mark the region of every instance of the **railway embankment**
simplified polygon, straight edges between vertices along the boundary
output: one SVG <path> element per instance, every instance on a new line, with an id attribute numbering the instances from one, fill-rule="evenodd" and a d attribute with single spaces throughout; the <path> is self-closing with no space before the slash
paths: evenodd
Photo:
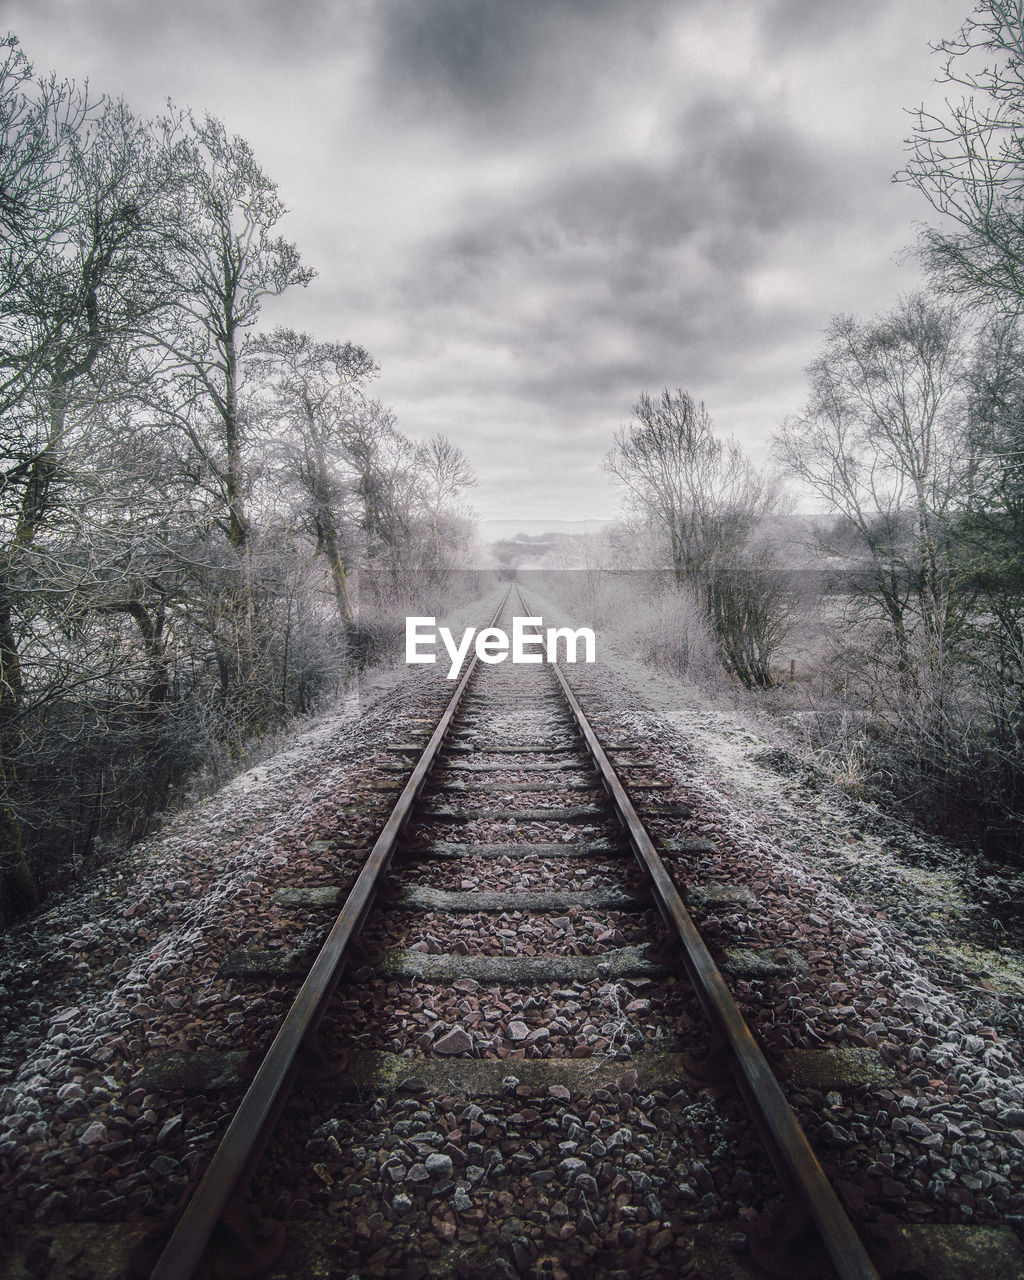
<path id="1" fill-rule="evenodd" d="M 510 1274 L 586 1274 L 598 1256 L 652 1277 L 698 1257 L 700 1228 L 719 1226 L 714 1266 L 743 1267 L 742 1225 L 760 1212 L 752 1190 L 765 1160 L 739 1135 L 743 1118 L 728 1097 L 692 1081 L 685 1098 L 656 1072 L 645 1080 L 642 1055 L 659 1038 L 699 1023 L 699 1008 L 682 989 L 665 992 L 645 970 L 599 973 L 600 958 L 640 949 L 657 923 L 610 859 L 616 834 L 555 748 L 539 762 L 564 786 L 486 756 L 499 781 L 474 771 L 470 722 L 444 796 L 428 799 L 424 815 L 446 826 L 403 906 L 367 928 L 357 990 L 340 995 L 336 1051 L 351 1053 L 348 1091 L 362 1111 L 319 1123 L 284 1187 L 264 1178 L 255 1195 L 269 1220 L 300 1223 L 315 1200 L 342 1186 L 364 1202 L 348 1226 L 370 1274 L 426 1274 L 489 1249 Z M 831 786 L 789 744 L 611 647 L 568 677 L 605 741 L 630 745 L 620 759 L 673 877 L 841 1198 L 895 1276 L 930 1249 L 946 1274 L 1015 1275 L 1024 1210 L 1024 989 L 1014 917 L 1015 874 L 977 861 Z M 402 780 L 403 747 L 421 743 L 451 690 L 439 669 L 403 669 L 368 680 L 361 695 L 4 937 L 0 971 L 7 1027 L 0 1065 L 0 1205 L 13 1228 L 6 1275 L 116 1275 L 152 1224 L 171 1219 L 211 1156 L 243 1087 L 289 1006 L 297 979 L 322 940 L 324 910 L 344 898 Z M 460 801 L 493 785 L 493 826 L 475 837 L 474 869 L 462 865 Z M 662 1164 L 678 1164 L 685 1147 L 688 1174 L 666 1190 Z M 538 919 L 534 897 L 557 891 L 566 901 Z M 524 865 L 511 847 L 534 841 L 539 865 Z M 390 975 L 371 980 L 380 949 L 392 952 Z M 566 1061 L 565 1080 L 547 1079 L 552 1056 Z M 521 989 L 497 1007 L 485 991 Z M 497 973 L 534 967 L 528 982 Z M 612 1211 L 590 1203 L 611 1188 Z M 520 817 L 501 817 L 511 793 Z M 231 971 L 244 954 L 256 968 Z"/>

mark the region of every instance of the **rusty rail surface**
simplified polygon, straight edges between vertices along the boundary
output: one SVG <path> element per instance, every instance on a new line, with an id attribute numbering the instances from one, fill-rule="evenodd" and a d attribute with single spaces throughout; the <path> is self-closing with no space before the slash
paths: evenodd
<path id="1" fill-rule="evenodd" d="M 430 738 L 363 865 L 353 887 L 211 1161 L 152 1272 L 152 1280 L 189 1280 L 199 1265 L 215 1229 L 232 1197 L 242 1189 L 267 1143 L 287 1096 L 297 1068 L 297 1057 L 307 1035 L 314 1032 L 343 972 L 347 947 L 357 935 L 373 903 L 379 880 L 386 870 L 403 829 L 425 783 L 478 661 L 474 653 Z M 509 586 L 490 624 L 496 624 L 512 592 Z"/>
<path id="2" fill-rule="evenodd" d="M 648 875 L 661 915 L 681 941 L 683 963 L 711 1025 L 731 1050 L 731 1065 L 742 1093 L 781 1179 L 806 1207 L 840 1280 L 879 1280 L 879 1274 L 810 1145 L 773 1072 L 762 1053 L 619 778 L 557 662 L 550 664 L 635 857 Z M 525 614 L 531 613 L 517 587 Z"/>

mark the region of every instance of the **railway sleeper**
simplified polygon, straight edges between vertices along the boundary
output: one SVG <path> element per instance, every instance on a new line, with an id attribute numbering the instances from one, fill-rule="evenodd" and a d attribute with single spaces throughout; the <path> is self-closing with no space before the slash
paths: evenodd
<path id="1" fill-rule="evenodd" d="M 606 840 L 591 841 L 574 841 L 538 843 L 459 843 L 447 841 L 431 841 L 424 844 L 402 846 L 397 852 L 407 857 L 424 857 L 444 859 L 485 858 L 545 859 L 554 858 L 626 857 L 628 853 L 617 844 Z"/>
<path id="2" fill-rule="evenodd" d="M 444 806 L 423 810 L 421 821 L 437 821 L 459 823 L 496 820 L 517 823 L 568 823 L 585 822 L 590 823 L 608 821 L 609 815 L 603 806 L 587 805 L 569 807 L 528 809 L 503 808 L 498 812 L 481 811 Z"/>
<path id="3" fill-rule="evenodd" d="M 445 741 L 445 751 L 491 755 L 518 755 L 571 754 L 578 755 L 581 749 L 578 740 L 571 743 L 552 744 L 547 742 L 527 741 L 516 743 L 505 742 L 501 744 L 489 745 L 479 743 L 475 738 L 471 740 L 462 740 L 454 738 Z"/>
<path id="4" fill-rule="evenodd" d="M 473 773 L 478 772 L 514 771 L 522 773 L 533 772 L 579 772 L 589 769 L 588 765 L 574 761 L 537 762 L 533 761 L 511 765 L 507 763 L 483 763 L 458 760 L 449 762 L 446 766 L 448 770 Z"/>
<path id="5" fill-rule="evenodd" d="M 386 904 L 389 909 L 459 913 L 523 911 L 558 914 L 574 906 L 589 910 L 645 911 L 651 907 L 650 897 L 612 888 L 608 889 L 569 891 L 538 891 L 513 890 L 505 892 L 453 891 L 438 890 L 425 886 L 409 886 L 401 897 Z"/>
<path id="6" fill-rule="evenodd" d="M 455 782 L 442 778 L 432 777 L 429 784 L 432 790 L 443 790 L 460 795 L 528 793 L 537 792 L 545 793 L 569 791 L 593 792 L 600 789 L 600 783 L 595 780 L 580 781 L 560 779 L 556 781 L 538 782 Z"/>
<path id="7" fill-rule="evenodd" d="M 694 1070 L 697 1060 L 688 1053 L 636 1052 L 628 1059 L 596 1054 L 586 1058 L 418 1058 L 382 1051 L 354 1049 L 348 1051 L 343 1073 L 329 1079 L 331 1096 L 361 1098 L 368 1092 L 378 1096 L 401 1092 L 429 1092 L 442 1095 L 462 1090 L 469 1096 L 495 1096 L 508 1091 L 507 1078 L 517 1075 L 518 1083 L 532 1087 L 561 1086 L 585 1095 L 620 1079 L 627 1069 L 637 1072 L 637 1087 L 648 1093 L 665 1088 L 673 1081 L 690 1081 L 706 1088 L 709 1080 Z M 865 1048 L 787 1049 L 777 1060 L 778 1073 L 790 1089 L 815 1089 L 842 1094 L 868 1089 L 898 1087 L 898 1077 L 875 1050 Z M 158 1091 L 215 1094 L 236 1092 L 250 1079 L 255 1066 L 249 1054 L 237 1051 L 186 1052 L 164 1049 L 153 1054 L 134 1081 L 139 1086 Z M 729 1077 L 728 1064 L 710 1084 L 718 1086 Z"/>
<path id="8" fill-rule="evenodd" d="M 1018 1280 L 1024 1272 L 1024 1248 L 1011 1227 L 962 1224 L 885 1224 L 871 1224 L 865 1228 L 885 1277 L 927 1276 L 929 1280 L 964 1280 L 965 1276 L 987 1280 Z M 153 1256 L 149 1223 L 141 1221 L 40 1224 L 24 1230 L 18 1243 L 5 1249 L 3 1262 L 11 1276 L 42 1275 L 59 1280 L 81 1273 L 108 1280 L 128 1274 L 146 1274 L 145 1264 L 138 1266 L 139 1260 Z M 744 1223 L 726 1220 L 692 1224 L 687 1242 L 700 1274 L 715 1280 L 763 1280 L 763 1276 L 739 1249 Z M 294 1279 L 293 1259 L 306 1275 L 331 1275 L 342 1227 L 306 1223 L 299 1242 L 289 1239 L 286 1254 L 291 1274 L 271 1264 L 265 1280 Z M 431 1276 L 451 1276 L 469 1261 L 467 1251 L 454 1244 L 440 1251 L 431 1268 Z M 514 1259 L 516 1245 L 512 1238 L 499 1242 L 498 1253 Z M 496 1249 L 482 1249 L 476 1272 L 479 1276 Z"/>
<path id="9" fill-rule="evenodd" d="M 380 970 L 382 977 L 417 980 L 430 983 L 452 983 L 461 978 L 472 978 L 484 985 L 529 986 L 553 982 L 565 984 L 632 977 L 660 977 L 669 966 L 650 961 L 642 947 L 618 947 L 596 956 L 467 956 L 453 953 L 431 954 L 408 950 L 394 951 L 387 956 Z"/>

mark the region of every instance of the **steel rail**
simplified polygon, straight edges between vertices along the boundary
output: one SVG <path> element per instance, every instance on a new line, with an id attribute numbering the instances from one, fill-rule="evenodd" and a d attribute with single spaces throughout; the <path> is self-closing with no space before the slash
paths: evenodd
<path id="1" fill-rule="evenodd" d="M 297 1056 L 307 1035 L 315 1029 L 343 972 L 346 949 L 358 932 L 373 903 L 379 879 L 386 870 L 403 829 L 422 790 L 478 661 L 475 652 L 361 869 L 355 883 L 202 1178 L 152 1272 L 152 1280 L 187 1280 L 194 1275 L 219 1221 L 234 1194 L 240 1190 L 266 1144 L 297 1068 Z M 509 586 L 490 624 L 496 624 L 512 592 Z"/>
<path id="2" fill-rule="evenodd" d="M 661 915 L 680 938 L 684 964 L 707 1018 L 732 1050 L 732 1063 L 739 1085 L 781 1177 L 792 1184 L 807 1208 L 840 1280 L 879 1280 L 879 1274 L 808 1141 L 775 1076 L 760 1049 L 610 761 L 557 662 L 548 653 L 548 659 L 633 852 L 650 879 Z M 524 612 L 530 612 L 517 585 Z"/>

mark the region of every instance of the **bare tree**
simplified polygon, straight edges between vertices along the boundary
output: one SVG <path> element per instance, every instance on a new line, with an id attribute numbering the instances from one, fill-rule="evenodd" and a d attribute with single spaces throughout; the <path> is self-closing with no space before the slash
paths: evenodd
<path id="1" fill-rule="evenodd" d="M 978 498 L 957 524 L 958 550 L 964 566 L 979 591 L 979 604 L 971 620 L 971 644 L 966 655 L 976 687 L 981 690 L 987 713 L 988 774 L 979 785 L 983 809 L 994 818 L 999 840 L 1009 833 L 1012 852 L 1020 854 L 1020 816 L 1024 806 L 1024 568 L 1020 554 L 1024 543 L 1024 344 L 1018 322 L 1005 320 L 982 328 L 970 371 L 971 425 L 978 452 Z M 1014 818 L 1006 823 L 1007 810 Z M 975 749 L 976 759 L 985 754 Z"/>
<path id="2" fill-rule="evenodd" d="M 617 433 L 605 466 L 627 486 L 635 509 L 662 537 L 676 581 L 702 590 L 727 670 L 748 685 L 771 684 L 770 659 L 785 630 L 781 622 L 789 611 L 780 582 L 764 549 L 751 558 L 750 539 L 764 519 L 779 508 L 779 491 L 771 477 L 757 473 L 733 441 L 724 442 L 715 435 L 708 410 L 685 392 L 664 390 L 657 401 L 644 392 L 634 407 L 634 422 Z"/>
<path id="3" fill-rule="evenodd" d="M 250 146 L 241 136 L 229 136 L 222 122 L 208 115 L 201 120 L 185 116 L 181 181 L 174 213 L 178 228 L 168 260 L 168 279 L 175 289 L 176 305 L 169 320 L 154 335 L 167 354 L 163 376 L 172 384 L 163 409 L 174 417 L 221 488 L 225 512 L 225 531 L 233 548 L 244 549 L 248 533 L 244 464 L 245 428 L 239 387 L 244 341 L 258 319 L 263 301 L 293 286 L 307 284 L 315 273 L 302 264 L 297 248 L 274 232 L 286 209 L 273 182 L 257 164 Z"/>
<path id="4" fill-rule="evenodd" d="M 363 384 L 378 371 L 367 351 L 350 343 L 319 343 L 307 335 L 283 328 L 254 341 L 248 361 L 256 377 L 264 382 L 269 394 L 264 415 L 271 425 L 271 443 L 298 495 L 302 514 L 309 524 L 317 552 L 327 558 L 340 619 L 347 627 L 353 619 L 349 595 L 347 545 L 351 540 L 349 531 L 360 518 L 352 511 L 356 488 L 352 471 L 352 441 L 364 439 L 369 423 L 378 416 L 375 406 L 364 397 Z"/>
<path id="5" fill-rule="evenodd" d="M 804 413 L 784 424 L 776 444 L 785 466 L 822 500 L 830 517 L 819 529 L 820 547 L 838 568 L 839 611 L 829 610 L 842 629 L 837 656 L 843 668 L 839 696 L 867 775 L 958 835 L 969 835 L 991 850 L 1020 853 L 1024 680 L 1020 552 L 1024 507 L 1020 445 L 1024 408 L 1024 365 L 1016 323 L 1008 318 L 969 326 L 954 306 L 926 295 L 902 300 L 888 315 L 863 323 L 842 316 L 833 321 L 823 351 L 810 368 L 811 396 Z"/>
<path id="6" fill-rule="evenodd" d="M 925 261 L 943 288 L 1011 314 L 1024 311 L 1024 7 L 1016 0 L 980 0 L 955 37 L 941 41 L 933 48 L 945 58 L 939 82 L 967 91 L 959 101 L 946 101 L 944 113 L 917 109 L 913 135 L 906 141 L 912 155 L 907 167 L 895 176 L 920 190 L 935 210 L 956 223 L 959 229 L 929 228 L 921 236 Z"/>
<path id="7" fill-rule="evenodd" d="M 394 413 L 376 401 L 369 401 L 362 414 L 353 420 L 344 440 L 344 457 L 353 478 L 354 490 L 359 506 L 359 525 L 363 546 L 364 564 L 385 571 L 392 580 L 397 580 L 406 561 L 412 537 L 412 517 L 415 503 L 416 477 L 413 445 L 398 429 Z"/>
<path id="8" fill-rule="evenodd" d="M 154 248 L 160 237 L 159 205 L 165 178 L 151 133 L 121 102 L 112 102 L 89 117 L 83 103 L 53 80 L 43 82 L 33 108 L 24 91 L 24 68 L 9 45 L 15 68 L 4 109 L 15 122 L 15 140 L 27 148 L 20 164 L 8 155 L 6 164 L 19 180 L 37 164 L 41 191 L 20 200 L 18 182 L 12 180 L 8 217 L 17 225 L 6 247 L 21 246 L 19 271 L 8 276 L 0 302 L 0 325 L 8 355 L 2 412 L 6 449 L 0 481 L 0 531 L 4 556 L 0 562 L 0 750 L 6 799 L 0 807 L 0 844 L 15 867 L 8 877 L 7 898 L 14 910 L 34 898 L 29 879 L 16 853 L 21 837 L 17 806 L 22 715 L 25 684 L 21 649 L 33 629 L 19 614 L 35 579 L 27 569 L 29 551 L 60 509 L 73 439 L 82 432 L 91 407 L 121 383 L 132 340 L 166 300 L 156 278 Z"/>
<path id="9" fill-rule="evenodd" d="M 477 481 L 471 465 L 462 450 L 441 433 L 437 433 L 416 449 L 415 461 L 419 476 L 423 504 L 431 519 L 436 521 L 446 508 L 451 508 L 465 489 L 476 486 Z"/>
<path id="10" fill-rule="evenodd" d="M 846 581 L 878 604 L 891 631 L 901 672 L 913 679 L 921 644 L 932 661 L 940 661 L 963 616 L 964 603 L 954 592 L 955 568 L 950 539 L 951 521 L 966 510 L 976 486 L 977 450 L 969 428 L 967 392 L 967 333 L 953 307 L 916 294 L 879 319 L 864 323 L 843 315 L 832 320 L 822 352 L 808 370 L 812 393 L 805 411 L 785 422 L 775 443 L 779 458 L 788 471 L 819 496 L 840 519 L 839 531 L 856 550 Z M 841 545 L 825 547 L 842 554 Z"/>
<path id="11" fill-rule="evenodd" d="M 714 433 L 712 421 L 703 403 L 696 403 L 687 392 L 665 390 L 656 402 L 645 392 L 634 407 L 634 422 L 616 433 L 614 448 L 606 459 L 606 467 L 627 487 L 638 510 L 659 528 L 667 544 L 670 564 L 680 581 L 702 570 L 714 560 L 742 546 L 759 521 L 777 505 L 777 494 L 768 479 L 754 471 L 734 442 L 723 442 Z"/>
<path id="12" fill-rule="evenodd" d="M 440 432 L 415 448 L 414 460 L 417 480 L 417 495 L 426 517 L 427 533 L 423 549 L 424 567 L 434 571 L 444 570 L 444 561 L 463 553 L 472 526 L 468 510 L 460 508 L 459 499 L 466 490 L 475 486 L 477 481 L 470 463 L 461 449 Z"/>
<path id="13" fill-rule="evenodd" d="M 32 67 L 12 34 L 2 40 L 3 62 L 0 66 L 0 191 L 0 248 L 3 254 L 0 299 L 3 340 L 0 358 L 0 412 L 3 416 L 4 447 L 0 488 L 8 542 L 17 523 L 34 454 L 24 435 L 24 413 L 17 428 L 9 419 L 34 387 L 41 323 L 33 318 L 23 296 L 24 276 L 59 239 L 72 215 L 73 203 L 66 199 L 63 180 L 71 161 L 66 139 L 88 116 L 87 104 L 68 82 L 35 81 Z M 38 888 L 25 858 L 17 803 L 20 781 L 21 711 L 24 693 L 20 635 L 13 588 L 13 568 L 8 551 L 0 570 L 0 925 L 9 913 L 31 908 L 38 900 Z"/>
<path id="14" fill-rule="evenodd" d="M 93 113 L 86 93 L 55 76 L 37 78 L 15 35 L 8 33 L 0 42 L 0 137 L 4 138 L 0 153 L 0 303 L 3 311 L 4 342 L 0 354 L 0 413 L 16 403 L 33 382 L 36 352 L 46 342 L 46 319 L 22 301 L 27 279 L 36 269 L 40 258 L 63 244 L 75 215 L 76 203 L 70 192 L 75 140 Z"/>
<path id="15" fill-rule="evenodd" d="M 420 453 L 396 428 L 393 414 L 365 392 L 377 368 L 365 349 L 284 331 L 253 341 L 263 302 L 313 275 L 277 229 L 284 206 L 247 145 L 216 121 L 173 110 L 159 122 L 142 122 L 120 101 L 98 101 L 57 78 L 37 79 L 13 36 L 0 41 L 0 926 L 81 867 L 96 841 L 139 834 L 179 780 L 198 765 L 220 777 L 266 729 L 311 706 L 345 675 L 355 628 L 337 626 L 329 587 L 343 619 L 351 620 L 346 579 L 352 565 L 386 567 L 379 608 L 360 631 L 398 636 L 391 579 L 430 549 L 429 527 L 445 539 L 458 493 L 471 479 L 462 454 L 439 436 Z"/>

